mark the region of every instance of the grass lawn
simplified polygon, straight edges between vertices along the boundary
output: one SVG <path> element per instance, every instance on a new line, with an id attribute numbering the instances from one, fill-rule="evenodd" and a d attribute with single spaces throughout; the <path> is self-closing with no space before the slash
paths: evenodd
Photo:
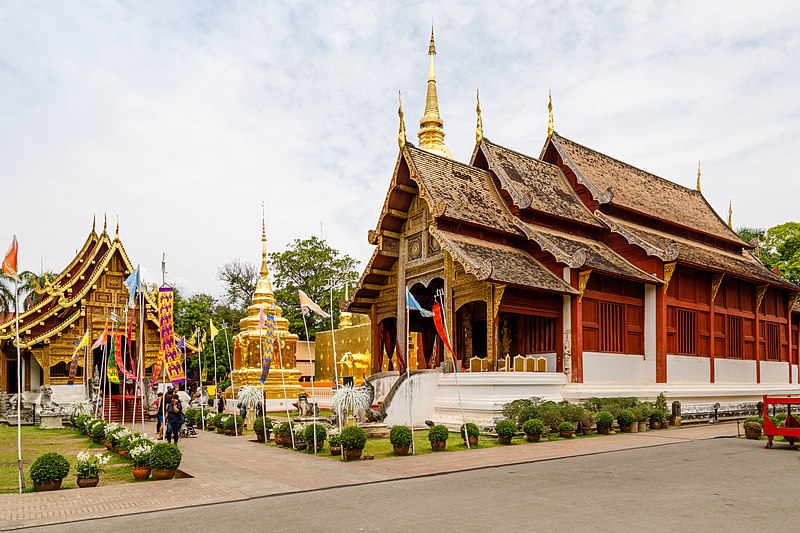
<path id="1" fill-rule="evenodd" d="M 469 451 L 467 447 L 457 433 L 451 432 L 447 442 L 447 448 L 442 452 L 433 452 L 427 437 L 428 429 L 423 430 L 415 430 L 414 437 L 416 455 L 436 453 L 458 452 Z M 393 448 L 388 438 L 368 439 L 362 455 L 374 455 L 376 459 L 394 457 Z M 484 435 L 480 435 L 478 446 L 471 449 L 491 448 L 501 446 L 496 438 Z M 515 437 L 510 446 L 521 445 L 535 445 L 535 443 L 528 443 L 524 437 Z M 315 455 L 339 460 L 339 455 L 331 456 L 326 442 L 323 451 Z M 584 438 L 593 438 L 601 436 L 597 434 L 574 436 L 575 439 Z M 559 441 L 566 440 L 554 434 L 549 437 L 549 441 Z M 296 452 L 314 455 L 311 450 Z M 274 441 L 270 441 L 268 445 L 275 446 Z M 294 451 L 288 448 L 287 451 Z"/>
<path id="2" fill-rule="evenodd" d="M 267 417 L 272 419 L 279 418 L 286 421 L 286 411 L 274 411 L 272 412 L 267 412 Z M 329 418 L 333 414 L 331 410 L 320 409 L 318 417 L 325 418 Z M 289 412 L 291 417 L 294 418 L 299 416 L 299 412 L 290 410 Z"/>
<path id="3" fill-rule="evenodd" d="M 33 492 L 33 483 L 29 476 L 29 470 L 33 461 L 43 453 L 55 451 L 64 455 L 71 465 L 70 473 L 63 481 L 62 488 L 73 488 L 77 487 L 74 467 L 77 453 L 81 451 L 106 452 L 113 457 L 100 477 L 100 486 L 133 481 L 130 464 L 122 458 L 74 430 L 68 429 L 59 429 L 43 430 L 33 426 L 22 426 L 22 458 L 26 489 Z M 13 426 L 0 425 L 0 493 L 16 493 L 18 489 L 17 456 L 17 428 Z"/>

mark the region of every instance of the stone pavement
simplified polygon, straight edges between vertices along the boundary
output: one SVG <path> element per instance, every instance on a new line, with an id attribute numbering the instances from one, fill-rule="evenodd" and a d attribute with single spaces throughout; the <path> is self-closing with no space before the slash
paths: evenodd
<path id="1" fill-rule="evenodd" d="M 0 495 L 0 529 L 10 529 L 164 510 L 246 500 L 254 498 L 473 470 L 695 441 L 737 435 L 737 424 L 719 424 L 614 436 L 479 449 L 468 452 L 456 452 L 345 463 L 327 458 L 319 458 L 271 446 L 259 445 L 245 437 L 234 438 L 206 432 L 195 438 L 183 440 L 180 445 L 184 453 L 181 470 L 193 477 L 159 483 L 147 482 L 116 485 L 91 488 L 39 493 Z"/>

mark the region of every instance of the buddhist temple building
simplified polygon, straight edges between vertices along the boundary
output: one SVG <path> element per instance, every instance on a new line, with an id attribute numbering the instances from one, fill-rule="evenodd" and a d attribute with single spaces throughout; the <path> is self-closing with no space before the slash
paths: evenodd
<path id="1" fill-rule="evenodd" d="M 416 146 L 407 140 L 401 105 L 399 150 L 379 220 L 367 237 L 375 247 L 349 304 L 349 311 L 370 316 L 372 372 L 405 368 L 406 330 L 419 340 L 425 368 L 438 368 L 444 360 L 444 348 L 432 320 L 413 311 L 406 325 L 406 287 L 426 310 L 440 300 L 458 364 L 468 372 L 460 375 L 471 414 L 489 419 L 505 400 L 535 396 L 574 400 L 589 396 L 636 396 L 651 399 L 663 390 L 676 399 L 699 402 L 713 398 L 750 401 L 765 393 L 798 393 L 798 288 L 764 266 L 708 203 L 698 187 L 689 189 L 568 139 L 554 130 L 551 110 L 547 134 L 538 156 L 492 142 L 485 136 L 479 102 L 477 108 L 476 144 L 469 162 L 456 162 L 445 146 L 433 60 L 436 47 L 431 36 L 426 105 Z M 437 382 L 424 415 L 446 418 L 454 401 L 452 374 L 439 372 L 437 377 L 419 377 Z"/>
<path id="2" fill-rule="evenodd" d="M 53 390 L 52 399 L 58 403 L 80 401 L 85 393 L 84 380 L 101 379 L 101 386 L 105 387 L 104 357 L 102 346 L 88 353 L 88 358 L 82 354 L 77 357 L 77 377 L 73 386 L 67 385 L 70 364 L 77 344 L 88 329 L 92 343 L 100 336 L 107 323 L 110 333 L 113 323 L 112 316 L 118 317 L 117 328 L 123 328 L 123 320 L 128 319 L 131 324 L 130 344 L 123 333 L 129 369 L 138 368 L 140 329 L 139 309 L 135 311 L 135 319 L 130 321 L 132 311 L 126 311 L 129 293 L 123 282 L 134 269 L 119 237 L 119 224 L 114 237 L 109 236 L 105 222 L 102 233 L 98 235 L 93 227 L 85 242 L 74 258 L 58 276 L 35 289 L 39 300 L 19 316 L 19 334 L 24 378 L 23 391 L 37 392 L 44 386 Z M 13 317 L 0 325 L 0 390 L 12 393 L 17 392 L 15 329 Z M 160 347 L 156 300 L 146 293 L 144 326 L 143 367 L 146 372 L 150 372 L 158 357 Z M 121 394 L 121 385 L 111 384 L 111 395 Z"/>
<path id="3" fill-rule="evenodd" d="M 300 383 L 301 373 L 296 366 L 298 336 L 289 331 L 289 321 L 282 316 L 282 309 L 278 306 L 270 280 L 267 262 L 266 229 L 262 219 L 262 250 L 260 276 L 257 282 L 252 303 L 247 310 L 247 316 L 240 321 L 240 332 L 233 338 L 234 359 L 233 363 L 234 369 L 231 373 L 231 385 L 225 392 L 227 398 L 234 398 L 242 386 L 253 386 L 262 388 L 268 404 L 268 409 L 284 409 L 284 393 L 290 402 L 296 401 L 298 394 L 304 390 Z M 264 315 L 275 316 L 276 339 L 273 345 L 269 346 L 260 326 L 260 313 L 263 308 Z M 261 357 L 265 353 L 272 349 L 271 365 L 265 383 L 260 382 L 262 374 Z"/>

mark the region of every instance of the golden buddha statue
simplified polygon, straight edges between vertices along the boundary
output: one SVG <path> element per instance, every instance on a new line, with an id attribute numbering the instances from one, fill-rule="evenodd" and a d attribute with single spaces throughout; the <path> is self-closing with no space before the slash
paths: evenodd
<path id="1" fill-rule="evenodd" d="M 296 351 L 298 336 L 288 331 L 289 321 L 282 316 L 282 309 L 277 304 L 269 277 L 267 262 L 266 239 L 265 225 L 262 213 L 262 260 L 259 279 L 256 285 L 252 304 L 247 308 L 247 316 L 240 321 L 240 332 L 233 338 L 234 352 L 234 369 L 231 373 L 231 386 L 225 391 L 226 397 L 233 398 L 240 388 L 247 385 L 261 388 L 269 404 L 267 410 L 284 410 L 284 394 L 290 405 L 304 389 L 299 382 L 301 374 L 296 368 Z M 266 381 L 261 383 L 260 378 L 262 374 L 261 355 L 268 350 L 266 331 L 259 328 L 260 320 L 259 316 L 262 307 L 265 315 L 275 316 L 275 344 L 272 351 L 272 361 Z"/>

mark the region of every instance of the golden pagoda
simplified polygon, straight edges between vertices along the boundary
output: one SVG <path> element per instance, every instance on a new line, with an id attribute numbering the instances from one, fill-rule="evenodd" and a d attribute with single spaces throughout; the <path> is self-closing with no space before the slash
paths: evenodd
<path id="1" fill-rule="evenodd" d="M 267 400 L 279 400 L 274 405 L 268 406 L 268 410 L 277 407 L 283 408 L 284 388 L 286 397 L 290 403 L 296 401 L 299 393 L 305 391 L 299 381 L 301 374 L 296 367 L 296 351 L 298 336 L 288 331 L 289 321 L 282 316 L 282 309 L 277 304 L 269 277 L 267 262 L 266 239 L 265 225 L 262 213 L 262 260 L 259 279 L 257 283 L 252 303 L 247 310 L 247 316 L 240 321 L 240 332 L 233 338 L 234 350 L 234 369 L 231 373 L 232 385 L 225 392 L 227 398 L 233 398 L 234 389 L 247 385 L 261 387 Z M 273 351 L 271 367 L 265 383 L 261 383 L 261 354 L 267 347 L 265 336 L 259 327 L 259 315 L 262 308 L 265 314 L 275 316 L 276 328 L 276 341 Z M 280 341 L 280 354 L 277 345 Z"/>

